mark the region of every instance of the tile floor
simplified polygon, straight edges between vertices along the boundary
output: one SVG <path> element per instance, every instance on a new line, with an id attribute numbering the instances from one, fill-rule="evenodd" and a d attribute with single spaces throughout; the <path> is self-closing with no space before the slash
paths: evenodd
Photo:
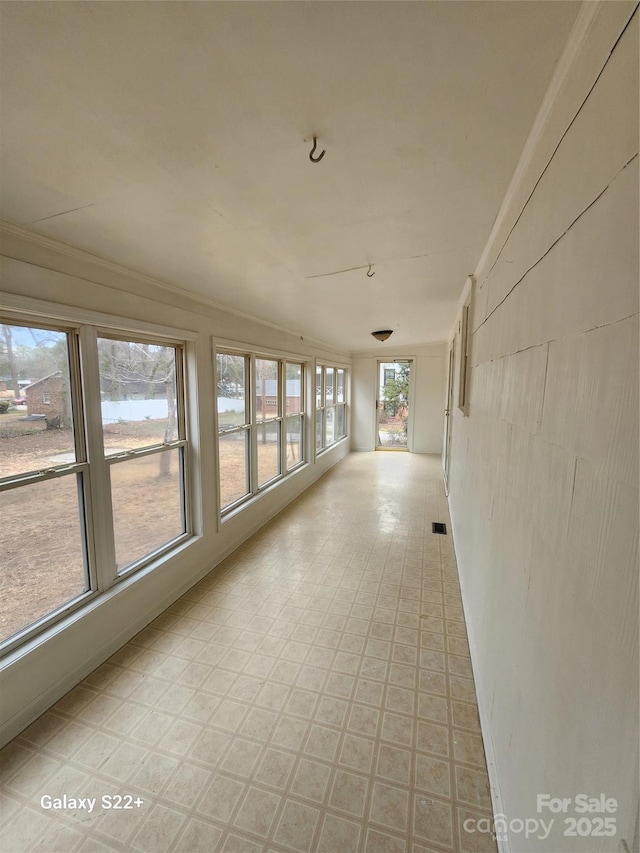
<path id="1" fill-rule="evenodd" d="M 98 851 L 265 853 L 436 853 L 440 851 L 496 851 L 490 836 L 465 833 L 461 826 L 466 817 L 490 817 L 491 804 L 451 535 L 432 534 L 431 521 L 449 521 L 439 458 L 398 453 L 352 454 L 0 752 L 2 853 Z M 64 812 L 43 809 L 41 796 L 98 799 L 91 814 L 77 802 Z M 105 809 L 100 798 L 117 794 L 133 796 L 142 803 L 130 809 Z"/>

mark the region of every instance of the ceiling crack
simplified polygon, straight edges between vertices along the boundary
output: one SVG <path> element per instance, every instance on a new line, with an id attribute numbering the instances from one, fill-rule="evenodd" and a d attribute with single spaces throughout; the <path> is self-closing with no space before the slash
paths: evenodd
<path id="1" fill-rule="evenodd" d="M 22 223 L 23 226 L 34 224 L 64 215 L 69 213 L 88 208 L 94 206 L 95 202 L 90 204 L 84 205 L 71 209 L 67 210 L 38 219 Z"/>
<path id="2" fill-rule="evenodd" d="M 379 266 L 380 263 L 393 263 L 428 257 L 434 255 L 450 253 L 459 250 L 453 249 L 447 249 L 407 256 L 387 258 L 380 261 L 368 263 L 353 267 L 326 273 L 305 276 L 304 279 L 312 279 L 337 275 L 352 271 L 364 269 L 369 269 L 373 266 Z"/>

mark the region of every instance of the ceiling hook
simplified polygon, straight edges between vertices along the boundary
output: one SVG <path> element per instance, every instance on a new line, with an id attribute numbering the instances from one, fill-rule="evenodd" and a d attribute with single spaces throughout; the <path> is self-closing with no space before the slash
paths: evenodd
<path id="1" fill-rule="evenodd" d="M 317 146 L 317 138 L 315 135 L 313 138 L 313 147 L 309 155 L 310 160 L 315 163 L 319 162 L 325 155 L 326 151 L 324 150 L 316 157 L 313 156 L 316 150 Z"/>
<path id="2" fill-rule="evenodd" d="M 372 272 L 372 264 L 369 264 L 369 268 L 366 274 L 368 278 L 369 277 L 373 277 L 375 274 L 375 272 Z"/>

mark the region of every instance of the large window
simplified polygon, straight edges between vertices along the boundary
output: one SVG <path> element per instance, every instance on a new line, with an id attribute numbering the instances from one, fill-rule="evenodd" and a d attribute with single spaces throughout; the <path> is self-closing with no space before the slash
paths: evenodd
<path id="1" fill-rule="evenodd" d="M 285 408 L 286 420 L 286 470 L 291 471 L 303 462 L 304 458 L 304 368 L 302 363 L 286 362 L 286 404 Z"/>
<path id="2" fill-rule="evenodd" d="M 218 351 L 216 355 L 220 505 L 224 514 L 267 486 L 283 477 L 304 462 L 304 365 L 300 362 L 227 351 Z"/>
<path id="3" fill-rule="evenodd" d="M 182 386 L 182 348 L 149 342 L 109 337 L 98 337 L 98 347 L 104 456 L 109 467 L 116 561 L 117 568 L 120 573 L 187 532 L 184 479 L 185 425 Z"/>
<path id="4" fill-rule="evenodd" d="M 346 435 L 346 370 L 342 368 L 318 364 L 316 368 L 316 395 L 315 434 L 316 452 L 320 452 L 334 444 Z"/>
<path id="5" fill-rule="evenodd" d="M 250 494 L 250 396 L 247 392 L 247 383 L 250 371 L 250 356 L 222 352 L 217 354 L 217 386 L 219 469 L 221 507 L 226 507 L 235 504 Z"/>
<path id="6" fill-rule="evenodd" d="M 258 489 L 275 479 L 281 474 L 281 456 L 282 399 L 280 362 L 272 359 L 256 358 L 254 364 L 255 390 L 256 434 L 257 481 Z"/>
<path id="7" fill-rule="evenodd" d="M 0 398 L 9 403 L 0 417 L 0 572 L 2 591 L 0 598 L 0 640 L 4 641 L 28 626 L 65 607 L 86 593 L 91 587 L 86 531 L 86 507 L 88 503 L 88 469 L 79 384 L 79 355 L 76 336 L 70 331 L 59 328 L 27 327 L 4 324 L 0 328 Z"/>
<path id="8" fill-rule="evenodd" d="M 146 563 L 188 533 L 185 469 L 186 440 L 185 436 L 182 345 L 96 334 L 95 329 L 13 320 L 0 324 L 0 647 L 10 648 L 115 583 L 120 573 Z"/>

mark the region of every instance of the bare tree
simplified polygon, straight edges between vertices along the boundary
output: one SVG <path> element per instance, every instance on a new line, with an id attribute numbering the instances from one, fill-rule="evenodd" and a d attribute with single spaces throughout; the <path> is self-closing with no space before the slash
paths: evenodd
<path id="1" fill-rule="evenodd" d="M 11 325 L 2 325 L 2 341 L 5 347 L 7 360 L 14 394 L 14 398 L 19 397 L 18 370 L 13 345 L 13 337 Z"/>
<path id="2" fill-rule="evenodd" d="M 167 402 L 167 414 L 163 442 L 168 443 L 175 438 L 177 416 L 176 393 L 175 352 L 173 347 L 156 345 L 129 341 L 103 339 L 99 342 L 100 358 L 100 373 L 104 391 L 115 401 L 125 399 L 134 394 L 144 394 L 154 398 L 158 389 L 163 387 Z M 166 452 L 160 454 L 159 477 L 170 475 L 171 454 Z"/>

